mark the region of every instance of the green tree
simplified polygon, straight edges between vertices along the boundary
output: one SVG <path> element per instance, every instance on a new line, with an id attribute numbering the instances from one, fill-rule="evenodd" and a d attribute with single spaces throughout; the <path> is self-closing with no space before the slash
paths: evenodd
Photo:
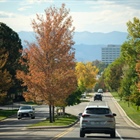
<path id="1" fill-rule="evenodd" d="M 22 49 L 21 41 L 17 33 L 15 32 L 9 27 L 5 24 L 1 22 L 0 23 L 0 46 L 1 50 L 2 48 L 6 50 L 7 53 L 8 51 L 8 58 L 3 68 L 2 69 L 2 70 L 7 69 L 12 76 L 13 83 L 12 87 L 8 90 L 9 95 L 11 93 L 17 93 L 18 91 L 21 87 L 19 82 L 15 77 L 17 68 L 19 68 L 20 64 L 18 63 L 19 57 L 20 59 L 21 54 L 20 50 Z"/>
<path id="2" fill-rule="evenodd" d="M 12 86 L 12 81 L 11 76 L 7 70 L 5 69 L 3 69 L 3 68 L 7 61 L 9 53 L 5 51 L 7 50 L 3 49 L 0 48 L 0 104 L 6 104 L 6 101 L 7 97 L 6 99 L 7 94 L 7 90 Z"/>
<path id="3" fill-rule="evenodd" d="M 99 77 L 95 85 L 94 90 L 95 92 L 99 91 L 97 90 L 100 89 L 100 88 L 104 90 L 102 91 L 108 91 L 108 90 L 105 85 L 104 78 L 105 80 L 104 75 L 103 73 L 101 76 L 102 77 Z"/>
<path id="4" fill-rule="evenodd" d="M 92 62 L 93 66 L 96 66 L 97 67 L 99 71 L 98 74 L 101 75 L 102 74 L 104 70 L 108 65 L 102 62 L 103 61 L 96 60 Z"/>
<path id="5" fill-rule="evenodd" d="M 122 59 L 120 58 L 117 59 L 106 68 L 103 75 L 105 77 L 104 81 L 107 88 L 108 86 L 109 90 L 113 91 L 117 91 L 120 86 L 120 84 L 122 76 L 122 68 L 124 64 L 123 63 Z"/>
<path id="6" fill-rule="evenodd" d="M 82 93 L 80 89 L 81 88 L 77 88 L 76 92 L 75 90 L 72 94 L 70 94 L 66 100 L 67 105 L 70 106 L 71 106 L 81 103 L 81 99 L 80 101 L 82 94 Z"/>
<path id="7" fill-rule="evenodd" d="M 125 89 L 129 90 L 130 91 L 126 94 L 130 96 L 128 97 L 131 98 L 131 96 L 136 97 L 132 95 L 138 94 L 138 93 L 134 86 L 135 85 L 138 83 L 138 75 L 136 69 L 136 65 L 139 60 L 140 60 L 139 55 L 140 57 L 140 20 L 134 16 L 133 21 L 128 21 L 127 24 L 128 30 L 127 28 L 128 34 L 128 38 L 126 42 L 122 45 L 121 54 L 124 60 L 125 64 L 128 68 L 128 71 L 125 71 L 124 76 L 124 80 L 122 81 L 125 81 L 121 87 L 121 89 L 124 89 L 124 90 L 122 90 L 122 94 L 123 93 L 128 91 L 124 91 Z M 133 101 L 137 101 L 135 100 L 133 99 Z"/>
<path id="8" fill-rule="evenodd" d="M 130 69 L 129 67 L 129 70 L 127 66 L 124 71 L 124 67 L 123 69 L 123 73 L 124 73 L 122 77 L 121 84 L 119 92 L 121 92 L 118 94 L 120 94 L 122 99 L 122 96 L 127 102 L 128 100 L 128 105 L 129 103 L 130 96 L 132 92 L 131 88 L 132 84 L 132 79 L 134 75 L 133 70 L 135 69 Z"/>

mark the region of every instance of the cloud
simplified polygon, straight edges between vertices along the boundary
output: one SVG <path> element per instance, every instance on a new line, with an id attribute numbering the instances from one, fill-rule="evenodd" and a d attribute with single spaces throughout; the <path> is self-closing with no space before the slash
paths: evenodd
<path id="1" fill-rule="evenodd" d="M 11 16 L 7 13 L 4 14 L 3 12 L 2 15 L 0 18 L 0 20 L 15 31 L 17 32 L 22 31 L 32 31 L 32 27 L 31 24 L 33 18 L 34 20 L 35 16 L 36 15 L 25 16 L 27 15 L 14 14 L 10 14 L 13 16 Z"/>
<path id="2" fill-rule="evenodd" d="M 31 4 L 40 3 L 44 3 L 49 2 L 47 3 L 51 3 L 55 0 L 26 0 L 26 4 Z"/>
<path id="3" fill-rule="evenodd" d="M 13 4 L 12 8 L 7 7 L 8 4 L 5 7 L 0 13 L 0 20 L 4 22 L 9 24 L 11 27 L 17 31 L 25 30 L 26 31 L 31 31 L 32 29 L 31 24 L 31 20 L 36 18 L 35 14 L 38 13 L 42 13 L 44 9 L 45 6 L 49 6 L 53 1 L 56 5 L 66 1 L 66 6 L 68 3 L 68 5 L 70 9 L 70 15 L 72 16 L 73 22 L 73 26 L 76 27 L 76 31 L 81 31 L 102 32 L 107 32 L 116 30 L 119 31 L 126 31 L 127 29 L 126 22 L 133 19 L 135 17 L 140 17 L 140 10 L 136 8 L 140 5 L 140 1 L 136 0 L 132 1 L 128 0 L 127 2 L 123 0 L 118 0 L 120 1 L 114 0 L 64 0 L 23 0 L 18 2 L 21 2 L 16 5 L 17 4 Z M 10 11 L 15 12 L 15 14 L 6 12 L 6 7 L 8 12 L 10 9 Z M 1 3 L 1 9 L 4 8 Z M 18 10 L 19 11 L 15 10 L 19 6 Z M 43 4 L 47 2 L 50 2 L 46 4 Z M 28 9 L 28 11 L 24 11 Z"/>
<path id="4" fill-rule="evenodd" d="M 139 9 L 140 5 L 140 1 L 138 0 L 126 0 L 128 1 L 124 0 L 117 0 L 119 1 L 115 0 L 112 0 L 112 2 L 116 5 L 121 5 L 127 7 L 129 7 L 135 9 Z M 109 1 L 111 0 L 107 0 L 105 1 Z"/>
<path id="5" fill-rule="evenodd" d="M 116 5 L 112 4 L 111 7 L 107 4 L 108 5 L 100 5 L 100 7 L 93 7 L 97 9 L 95 10 L 97 11 L 93 10 L 90 12 L 71 12 L 72 18 L 74 20 L 73 22 L 73 26 L 75 26 L 77 31 L 84 31 L 84 30 L 96 32 L 108 32 L 112 30 L 121 31 L 127 31 L 127 28 L 126 23 L 130 20 L 131 20 L 135 17 L 140 17 L 140 10 L 136 9 L 131 9 L 133 8 L 122 5 Z M 101 10 L 96 10 L 99 9 Z"/>
<path id="6" fill-rule="evenodd" d="M 19 7 L 18 11 L 24 11 L 31 8 L 31 6 L 24 6 L 20 8 Z"/>
<path id="7" fill-rule="evenodd" d="M 0 0 L 0 3 L 5 2 L 7 2 L 7 0 Z"/>
<path id="8" fill-rule="evenodd" d="M 0 11 L 0 18 L 14 18 L 15 17 L 14 14 L 6 12 Z"/>

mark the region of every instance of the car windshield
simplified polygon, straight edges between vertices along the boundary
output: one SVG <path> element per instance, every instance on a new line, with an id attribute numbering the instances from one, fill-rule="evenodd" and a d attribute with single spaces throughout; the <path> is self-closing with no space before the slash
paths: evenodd
<path id="1" fill-rule="evenodd" d="M 20 111 L 21 110 L 31 109 L 31 106 L 24 106 L 20 107 Z"/>
<path id="2" fill-rule="evenodd" d="M 110 112 L 111 111 L 107 108 L 87 108 L 86 111 L 86 113 L 91 114 L 109 114 Z"/>

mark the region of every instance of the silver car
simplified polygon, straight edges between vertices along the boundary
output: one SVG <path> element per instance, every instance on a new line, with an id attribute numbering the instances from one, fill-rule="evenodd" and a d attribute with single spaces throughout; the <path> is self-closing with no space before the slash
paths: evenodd
<path id="1" fill-rule="evenodd" d="M 110 134 L 110 137 L 114 138 L 115 136 L 116 138 L 116 134 L 115 130 L 116 126 L 115 119 L 116 114 L 111 112 L 110 108 L 107 106 L 102 106 L 96 105 L 98 106 L 87 106 L 82 114 L 82 116 L 80 118 L 80 137 L 84 137 L 87 132 L 87 134 L 90 133 L 101 133 Z"/>
<path id="2" fill-rule="evenodd" d="M 35 111 L 34 107 L 29 105 L 24 105 L 26 106 L 21 106 L 18 111 L 17 114 L 17 118 L 20 119 L 24 117 L 30 117 L 32 119 L 36 118 L 35 117 Z"/>

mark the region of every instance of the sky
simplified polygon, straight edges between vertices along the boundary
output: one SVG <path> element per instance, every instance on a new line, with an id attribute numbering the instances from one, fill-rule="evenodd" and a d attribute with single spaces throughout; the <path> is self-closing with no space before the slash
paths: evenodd
<path id="1" fill-rule="evenodd" d="M 134 16 L 135 17 L 140 18 L 140 0 L 0 0 L 0 22 L 4 23 L 11 28 L 16 32 L 25 31 L 33 31 L 31 24 L 31 21 L 36 18 L 36 14 L 42 14 L 43 16 L 45 10 L 52 6 L 59 8 L 61 7 L 62 3 L 65 3 L 66 7 L 66 8 L 70 10 L 69 15 L 71 15 L 73 20 L 73 21 L 72 25 L 75 27 L 75 31 L 80 32 L 84 31 L 95 32 L 101 32 L 106 33 L 114 31 L 127 32 L 127 27 L 126 23 L 129 21 L 133 21 Z"/>

